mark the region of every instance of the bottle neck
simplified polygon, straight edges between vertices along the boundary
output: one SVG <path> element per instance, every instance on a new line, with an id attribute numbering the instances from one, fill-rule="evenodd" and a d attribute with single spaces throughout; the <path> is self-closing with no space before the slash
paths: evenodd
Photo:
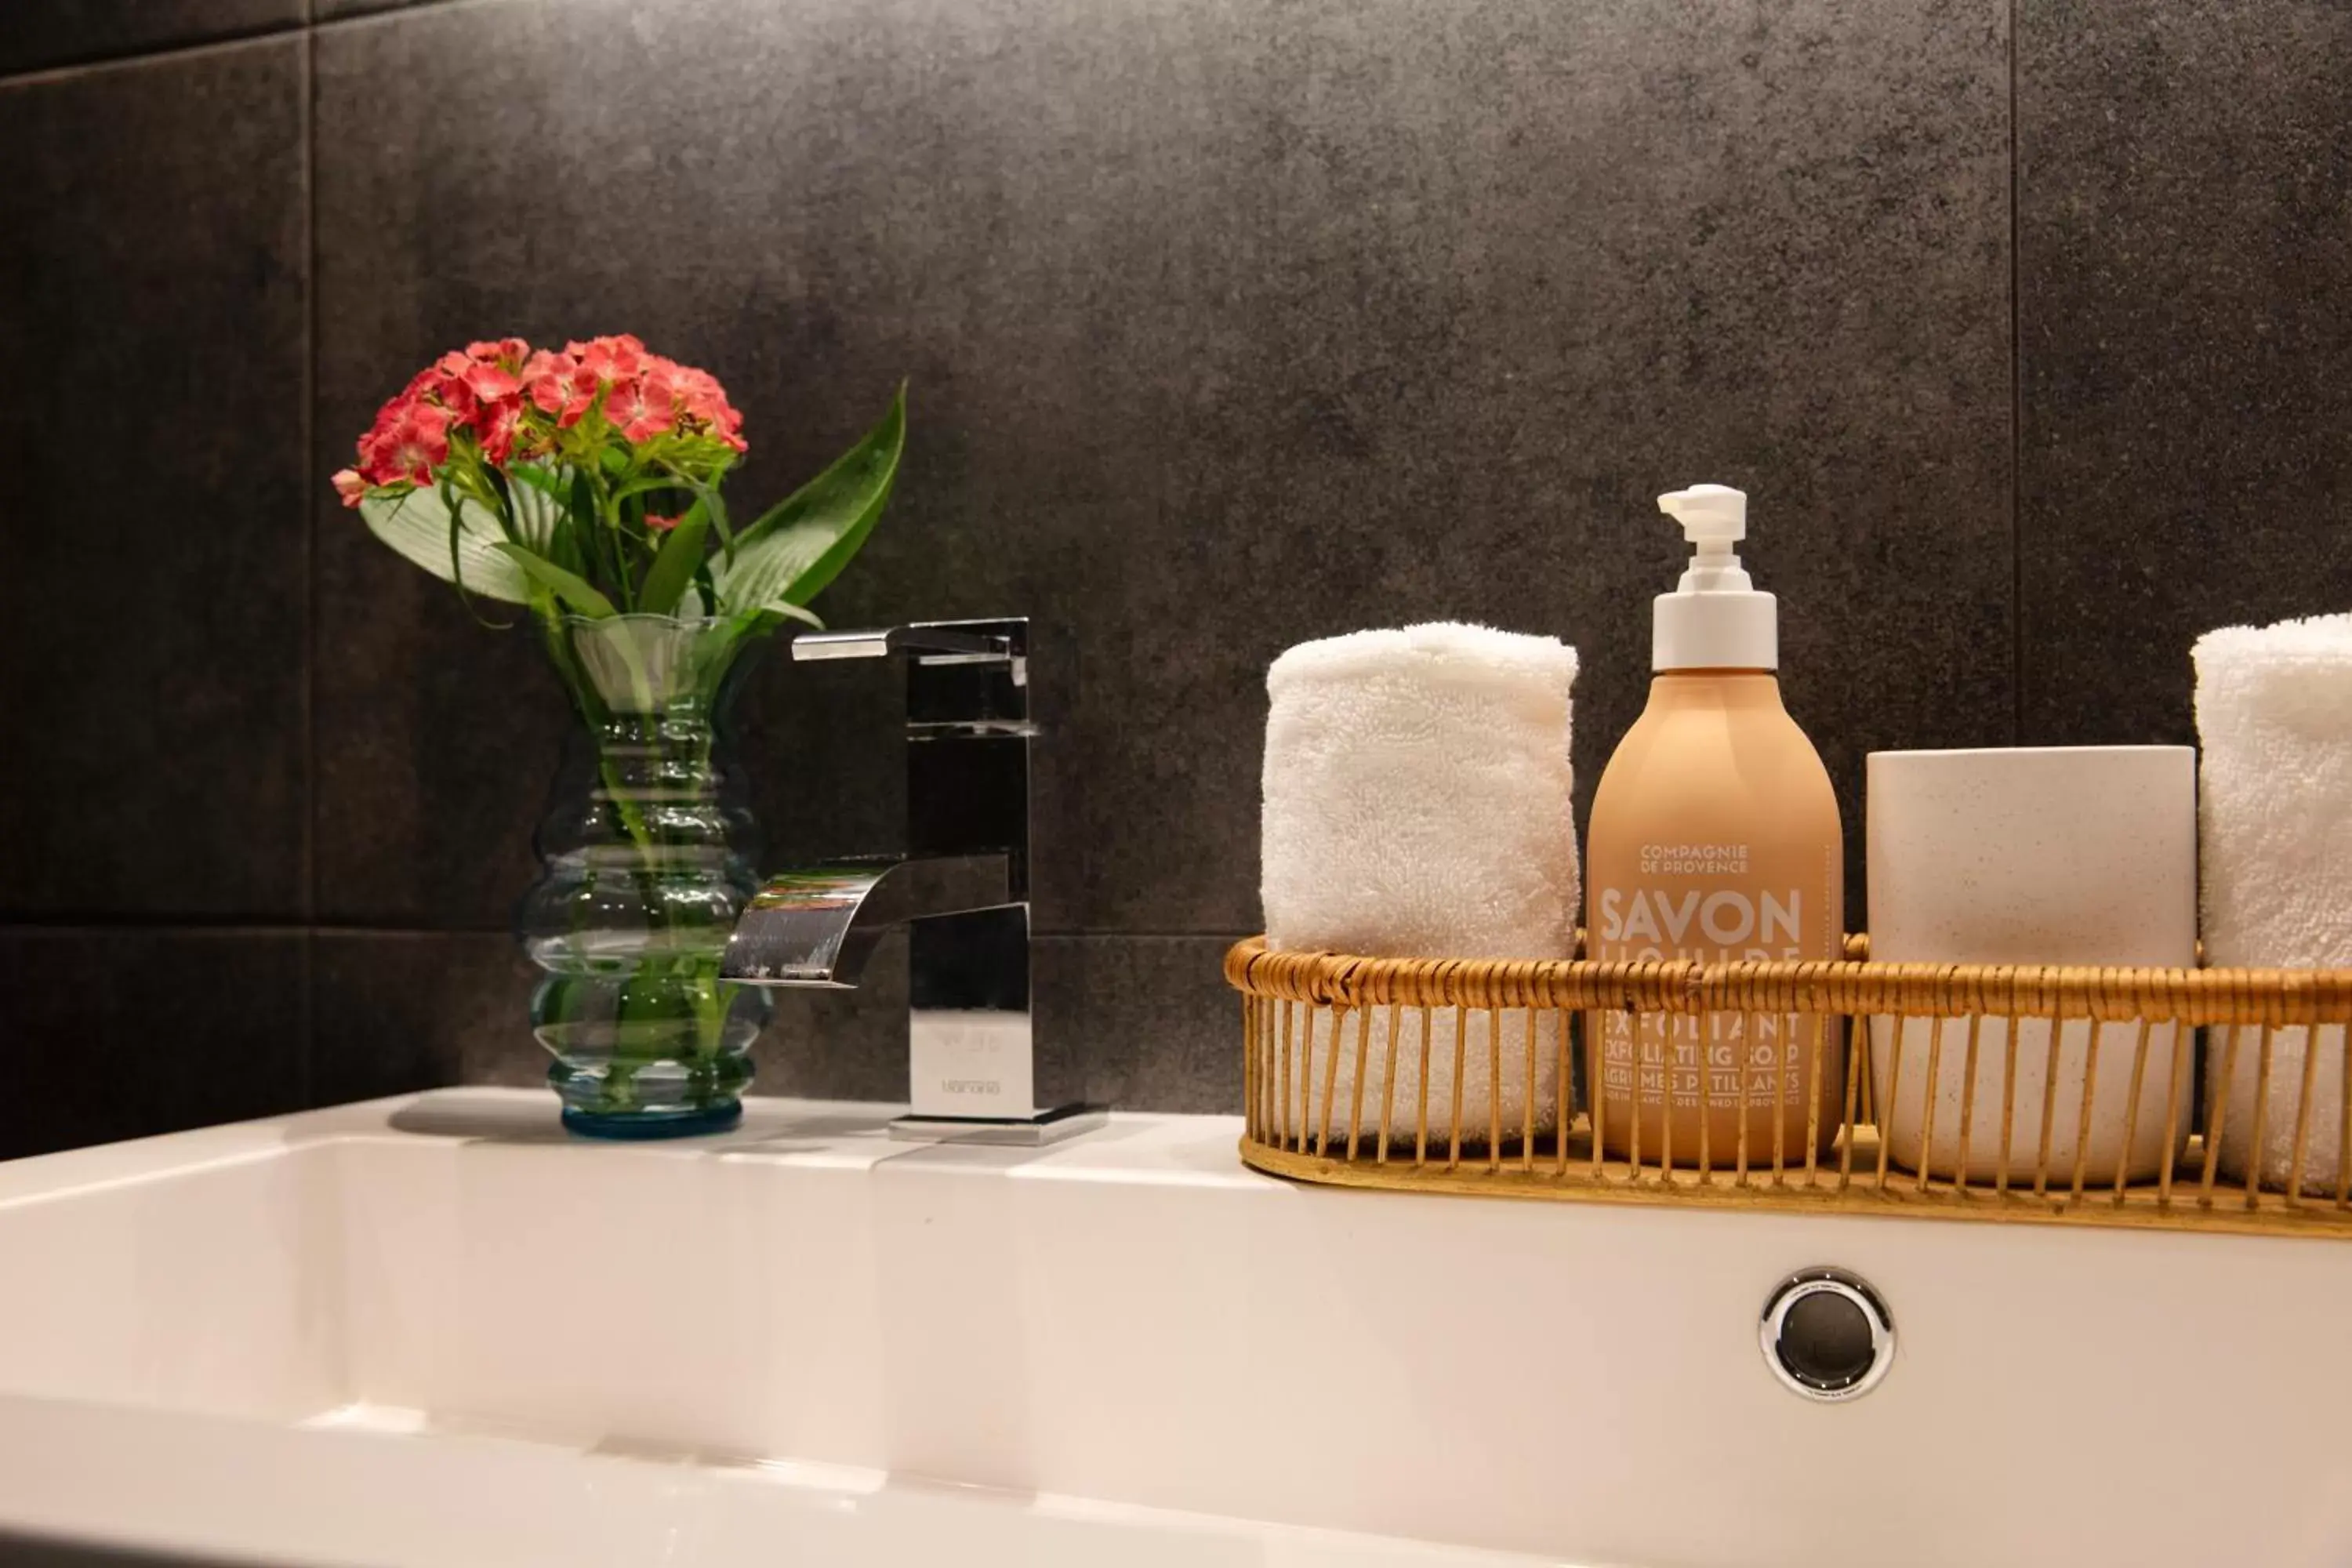
<path id="1" fill-rule="evenodd" d="M 1688 710 L 1785 711 L 1776 672 L 1768 669 L 1746 668 L 1668 669 L 1654 673 L 1648 705 L 1652 710 Z"/>

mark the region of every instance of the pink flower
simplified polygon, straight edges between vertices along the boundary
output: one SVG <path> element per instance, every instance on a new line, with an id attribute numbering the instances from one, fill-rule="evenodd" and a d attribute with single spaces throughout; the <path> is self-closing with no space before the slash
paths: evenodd
<path id="1" fill-rule="evenodd" d="M 642 378 L 633 378 L 615 384 L 606 395 L 605 415 L 625 438 L 634 443 L 643 442 L 672 429 L 671 383 L 659 361 Z"/>
<path id="2" fill-rule="evenodd" d="M 362 447 L 362 457 L 371 478 L 378 484 L 405 481 L 421 486 L 432 483 L 433 470 L 447 460 L 450 416 L 447 411 L 420 400 L 408 400 L 401 404 L 396 418 Z"/>
<path id="3" fill-rule="evenodd" d="M 428 395 L 428 402 L 448 410 L 459 423 L 469 423 L 477 412 L 478 399 L 463 375 L 444 375 L 436 382 Z"/>
<path id="4" fill-rule="evenodd" d="M 462 383 L 480 403 L 490 404 L 517 395 L 521 388 L 521 383 L 514 374 L 496 363 L 477 362 L 469 366 L 461 377 Z"/>
<path id="5" fill-rule="evenodd" d="M 354 468 L 344 468 L 337 472 L 332 479 L 334 488 L 347 508 L 356 508 L 369 488 L 368 482 Z"/>
<path id="6" fill-rule="evenodd" d="M 367 486 L 375 487 L 395 482 L 399 476 L 389 465 L 396 429 L 416 401 L 415 395 L 406 391 L 382 405 L 368 432 L 362 436 L 357 445 L 358 462 L 357 475 Z"/>
<path id="7" fill-rule="evenodd" d="M 376 425 L 379 428 L 388 426 L 402 409 L 410 403 L 437 397 L 440 388 L 446 378 L 436 363 L 419 371 L 394 397 L 390 400 L 379 410 Z"/>
<path id="8" fill-rule="evenodd" d="M 577 359 L 600 380 L 610 383 L 625 381 L 637 375 L 644 367 L 647 357 L 643 343 L 632 334 L 621 334 L 596 338 L 583 343 L 576 341 L 567 344 L 566 352 Z"/>
<path id="9" fill-rule="evenodd" d="M 571 428 L 594 404 L 599 388 L 598 376 L 568 353 L 541 352 L 532 355 L 523 367 L 522 381 L 531 402 L 541 412 L 555 416 L 559 428 Z"/>
<path id="10" fill-rule="evenodd" d="M 501 401 L 519 395 L 522 385 L 517 375 L 528 349 L 518 338 L 497 342 L 477 341 L 465 351 L 446 353 L 411 382 L 404 395 L 421 398 L 448 410 L 459 424 L 485 436 Z"/>
<path id="11" fill-rule="evenodd" d="M 468 344 L 465 350 L 445 353 L 436 362 L 434 369 L 446 377 L 465 377 L 475 366 L 493 366 L 511 372 L 519 369 L 530 352 L 527 344 L 518 337 L 494 341 L 477 341 Z"/>
<path id="12" fill-rule="evenodd" d="M 512 455 L 522 428 L 522 406 L 519 399 L 504 401 L 489 412 L 478 423 L 478 437 L 484 456 L 492 465 L 504 467 Z"/>
<path id="13" fill-rule="evenodd" d="M 721 384 L 707 372 L 693 367 L 673 365 L 673 379 L 677 391 L 677 405 L 686 426 L 715 437 L 740 453 L 747 448 L 739 433 L 742 417 L 729 403 Z"/>

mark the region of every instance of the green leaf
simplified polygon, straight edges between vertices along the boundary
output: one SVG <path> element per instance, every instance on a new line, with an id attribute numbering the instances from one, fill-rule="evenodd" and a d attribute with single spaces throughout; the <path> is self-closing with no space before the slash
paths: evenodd
<path id="1" fill-rule="evenodd" d="M 639 591 L 637 607 L 642 613 L 669 615 L 686 591 L 702 562 L 709 513 L 698 501 L 684 514 L 661 544 Z"/>
<path id="2" fill-rule="evenodd" d="M 736 538 L 718 485 L 712 481 L 697 479 L 692 482 L 698 502 L 709 514 L 711 525 L 719 538 L 722 555 L 730 563 L 733 558 Z"/>
<path id="3" fill-rule="evenodd" d="M 370 531 L 401 555 L 447 583 L 462 582 L 465 592 L 519 605 L 529 602 L 529 581 L 502 551 L 503 534 L 496 521 L 471 501 L 459 499 L 455 515 L 433 489 L 420 488 L 397 497 L 362 499 L 359 510 Z"/>
<path id="4" fill-rule="evenodd" d="M 818 477 L 737 534 L 733 557 L 717 577 L 722 603 L 731 609 L 765 610 L 782 605 L 802 606 L 837 576 L 865 542 L 889 499 L 905 444 L 905 386 L 902 383 L 887 415 L 864 438 Z"/>
<path id="5" fill-rule="evenodd" d="M 514 521 L 514 498 L 509 483 L 497 468 L 485 464 L 482 472 L 496 500 L 495 513 L 502 531 L 509 541 L 517 541 L 519 536 Z"/>
<path id="6" fill-rule="evenodd" d="M 509 507 L 518 541 L 542 555 L 552 555 L 556 531 L 566 514 L 566 500 L 570 492 L 569 481 L 560 471 L 529 464 L 517 464 L 509 470 Z"/>
<path id="7" fill-rule="evenodd" d="M 779 601 L 765 607 L 764 614 L 797 621 L 817 629 L 824 629 L 825 623 L 813 612 L 803 606 Z"/>
<path id="8" fill-rule="evenodd" d="M 510 478 L 561 501 L 569 496 L 572 480 L 571 470 L 562 467 L 533 462 L 514 464 L 509 471 Z"/>
<path id="9" fill-rule="evenodd" d="M 547 589 L 576 613 L 597 619 L 613 617 L 617 612 L 610 601 L 584 579 L 517 545 L 503 543 L 496 547 L 524 574 Z"/>
<path id="10" fill-rule="evenodd" d="M 462 592 L 464 588 L 463 563 L 460 550 L 462 530 L 461 518 L 464 502 L 457 494 L 446 468 L 438 478 L 435 494 L 449 521 L 450 579 Z"/>
<path id="11" fill-rule="evenodd" d="M 673 491 L 687 488 L 682 481 L 666 472 L 637 478 L 617 488 L 613 494 L 613 500 L 617 504 L 635 497 L 659 491 Z"/>
<path id="12" fill-rule="evenodd" d="M 571 513 L 575 531 L 575 542 L 584 559 L 587 576 L 603 576 L 606 582 L 618 584 L 622 577 L 617 542 L 612 538 L 589 475 L 581 469 L 572 474 Z"/>
<path id="13" fill-rule="evenodd" d="M 578 525 L 568 510 L 563 510 L 554 523 L 544 556 L 575 574 L 584 574 L 587 569 L 587 559 L 580 543 Z"/>

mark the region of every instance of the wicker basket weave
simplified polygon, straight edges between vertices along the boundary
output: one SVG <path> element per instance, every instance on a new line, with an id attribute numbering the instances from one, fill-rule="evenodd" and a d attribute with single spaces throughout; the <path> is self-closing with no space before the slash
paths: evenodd
<path id="1" fill-rule="evenodd" d="M 1229 951 L 1224 974 L 1244 997 L 1245 1163 L 1281 1176 L 1346 1185 L 1569 1199 L 2352 1236 L 2352 972 L 1870 963 L 1864 938 L 1849 939 L 1846 962 L 1751 963 L 1424 961 L 1274 951 L 1254 937 Z M 1605 1154 L 1589 1097 L 1572 1094 L 1567 1069 L 1538 1080 L 1538 1039 L 1574 1040 L 1589 1083 L 1601 1081 L 1593 1032 L 1570 1023 L 1598 1009 L 1685 1015 L 1793 1018 L 1821 1027 L 1851 1021 L 1842 1110 L 1832 1136 L 1769 1148 L 1707 1149 Z M 1899 1053 L 1925 1037 L 1931 1058 L 1924 1085 L 1942 1082 L 1933 1054 L 1968 1052 L 1965 1083 L 1976 1083 L 1981 1024 L 1990 1018 L 2045 1023 L 2053 1086 L 2063 1020 L 2085 1020 L 2084 1061 L 2072 1160 L 2053 1159 L 2054 1088 L 2033 1114 L 2000 1116 L 2000 1171 L 1990 1179 L 1919 1174 L 1895 1164 L 1872 1112 L 1871 1020 L 1894 1020 L 1876 1038 L 1896 1054 L 1886 1081 L 1905 1085 Z M 2148 1068 L 2152 1026 L 2175 1026 L 2180 1044 L 2162 1091 L 2163 1157 L 2153 1180 L 2085 1178 L 2095 1086 L 2101 1075 L 2128 1074 L 2130 1115 L 2159 1102 Z M 2265 1120 L 2300 1180 L 2279 1180 L 2258 1155 L 2227 1179 L 2204 1126 L 2223 1127 L 2232 1084 L 2253 1084 L 2253 1147 L 2264 1147 Z M 1465 1058 L 1477 1053 L 1490 1085 L 1483 1118 L 1463 1126 Z M 2014 1084 L 2020 1028 L 2004 1027 L 2004 1083 Z M 1399 1042 L 1412 1045 L 1419 1081 L 1399 1088 Z M 2202 1026 L 2209 1079 L 2192 1065 L 2191 1028 Z M 1431 1118 L 1429 1082 L 1453 1087 Z M 2320 1091 L 2323 1056 L 2337 1091 Z"/>

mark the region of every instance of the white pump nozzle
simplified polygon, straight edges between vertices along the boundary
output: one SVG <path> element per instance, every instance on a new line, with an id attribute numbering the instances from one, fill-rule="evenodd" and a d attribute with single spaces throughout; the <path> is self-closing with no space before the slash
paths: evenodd
<path id="1" fill-rule="evenodd" d="M 1658 497 L 1659 510 L 1677 520 L 1690 542 L 1697 546 L 1718 542 L 1728 543 L 1741 541 L 1745 537 L 1747 498 L 1744 492 L 1727 486 L 1704 483 Z"/>
<path id="2" fill-rule="evenodd" d="M 1700 484 L 1658 497 L 1658 506 L 1682 526 L 1695 553 L 1675 591 L 1655 600 L 1653 667 L 1659 670 L 1691 668 L 1770 669 L 1777 668 L 1777 616 L 1773 596 L 1757 591 L 1732 547 L 1746 537 L 1747 496 L 1737 489 L 1717 484 Z"/>

